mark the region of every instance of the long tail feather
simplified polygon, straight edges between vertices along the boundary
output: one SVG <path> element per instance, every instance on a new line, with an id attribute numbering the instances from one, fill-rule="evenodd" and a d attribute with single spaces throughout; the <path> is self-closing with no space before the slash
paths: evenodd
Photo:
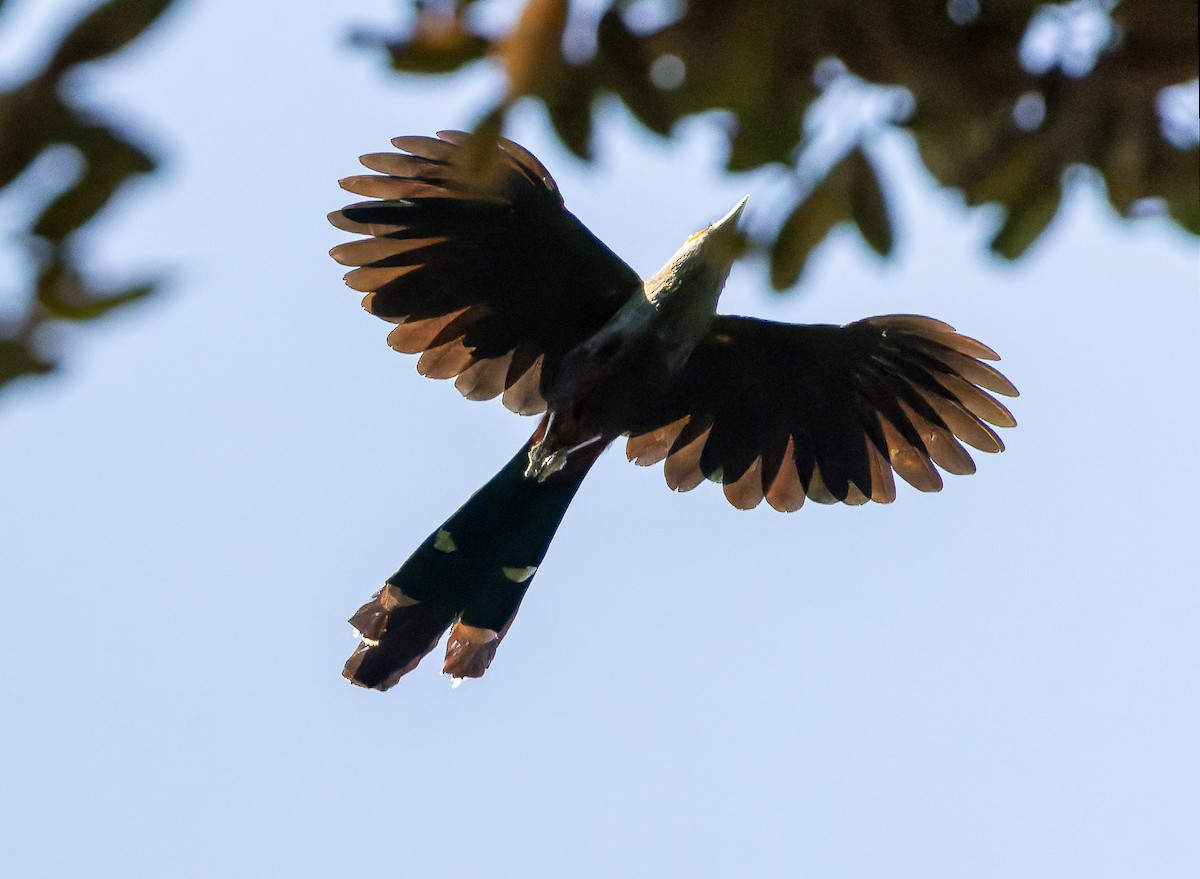
<path id="1" fill-rule="evenodd" d="M 503 639 L 567 509 L 582 482 L 606 444 L 599 442 L 573 453 L 563 468 L 542 481 L 525 477 L 529 449 L 545 431 L 545 420 L 527 444 L 486 484 L 419 546 L 410 558 L 350 620 L 364 639 L 346 664 L 342 675 L 359 686 L 382 690 L 390 688 L 436 646 L 445 630 L 453 624 L 443 671 L 457 678 L 482 676 Z"/>

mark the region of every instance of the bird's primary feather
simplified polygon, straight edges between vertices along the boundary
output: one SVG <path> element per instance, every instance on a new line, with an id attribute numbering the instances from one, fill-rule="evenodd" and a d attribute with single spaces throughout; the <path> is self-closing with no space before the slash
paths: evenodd
<path id="1" fill-rule="evenodd" d="M 504 404 L 523 415 L 545 410 L 539 387 L 557 370 L 565 354 L 605 324 L 641 285 L 640 277 L 582 225 L 566 208 L 551 174 L 526 150 L 506 139 L 498 145 L 495 166 L 482 184 L 472 162 L 469 136 L 460 132 L 440 132 L 438 138 L 401 137 L 392 142 L 409 154 L 371 154 L 361 158 L 365 166 L 382 173 L 345 178 L 343 188 L 377 200 L 355 203 L 329 215 L 336 228 L 372 236 L 333 247 L 332 258 L 354 269 L 346 274 L 347 285 L 366 294 L 363 304 L 368 312 L 396 324 L 388 342 L 400 352 L 421 354 L 417 369 L 431 378 L 462 378 L 455 385 L 468 398 L 483 399 L 503 394 Z"/>
<path id="2" fill-rule="evenodd" d="M 891 470 L 922 491 L 938 491 L 943 485 L 937 468 L 956 474 L 974 473 L 974 463 L 960 441 L 986 452 L 1001 452 L 1003 445 L 989 424 L 1009 428 L 1016 423 L 1006 408 L 978 386 L 1012 397 L 1018 392 L 1005 377 L 977 358 L 997 359 L 993 351 L 941 322 L 908 314 L 870 318 L 842 326 L 784 324 L 750 318 L 719 315 L 706 339 L 697 346 L 664 400 L 653 423 L 632 428 L 626 450 L 629 458 L 645 466 L 666 459 L 668 485 L 684 491 L 709 478 L 724 484 L 726 497 L 738 508 L 751 508 L 763 500 L 783 512 L 797 509 L 806 497 L 818 502 L 891 502 L 896 497 Z"/>

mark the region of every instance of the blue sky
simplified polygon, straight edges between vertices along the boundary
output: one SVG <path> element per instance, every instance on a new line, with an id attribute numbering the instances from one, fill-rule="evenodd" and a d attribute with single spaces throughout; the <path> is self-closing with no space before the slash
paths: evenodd
<path id="1" fill-rule="evenodd" d="M 758 266 L 735 268 L 721 307 L 782 320 L 839 322 L 889 311 L 932 314 L 993 345 L 1020 391 L 1007 451 L 929 497 L 904 487 L 891 507 L 807 507 L 793 515 L 732 510 L 712 485 L 681 496 L 610 451 L 584 486 L 488 676 L 452 691 L 433 658 L 386 695 L 351 688 L 338 674 L 354 643 L 345 621 L 424 536 L 504 463 L 535 425 L 493 404 L 470 404 L 385 346 L 386 325 L 365 315 L 325 251 L 345 238 L 324 217 L 349 199 L 335 184 L 393 135 L 469 125 L 495 82 L 398 80 L 342 38 L 354 23 L 390 21 L 393 3 L 290 4 L 189 3 L 119 61 L 99 66 L 79 87 L 158 140 L 167 159 L 164 177 L 125 194 L 91 244 L 96 262 L 117 278 L 149 265 L 173 278 L 158 299 L 60 339 L 66 365 L 57 378 L 8 390 L 0 407 L 0 669 L 4 746 L 0 751 L 0 871 L 9 876 L 192 877 L 488 874 L 495 877 L 1191 877 L 1199 874 L 1200 606 L 1193 496 L 1200 260 L 1196 243 L 1157 220 L 1121 223 L 1084 178 L 1050 231 L 1018 265 L 995 263 L 981 249 L 997 218 L 933 187 L 902 137 L 879 144 L 903 228 L 896 261 L 879 262 L 850 231 L 837 234 L 816 254 L 804 288 L 786 299 L 766 292 Z M 618 108 L 604 111 L 594 168 L 583 167 L 546 136 L 535 108 L 521 109 L 508 132 L 546 161 L 576 214 L 640 272 L 652 272 L 686 237 L 750 192 L 750 209 L 771 199 L 771 177 L 725 179 L 714 171 L 722 143 L 702 121 L 686 125 L 671 143 L 648 139 Z M 32 23 L 81 4 L 10 0 L 0 21 L 0 74 L 36 53 Z M 1 229 L 11 229 L 13 203 L 0 201 Z"/>

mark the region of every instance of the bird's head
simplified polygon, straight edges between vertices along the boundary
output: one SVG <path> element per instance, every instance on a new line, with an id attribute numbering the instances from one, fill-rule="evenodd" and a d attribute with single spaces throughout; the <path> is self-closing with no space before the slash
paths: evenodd
<path id="1" fill-rule="evenodd" d="M 744 241 L 738 231 L 738 221 L 749 199 L 747 195 L 720 219 L 689 237 L 666 265 L 645 283 L 646 298 L 658 308 L 674 307 L 676 303 L 685 302 L 688 310 L 705 308 L 709 313 L 713 312 L 732 265 L 744 248 Z"/>

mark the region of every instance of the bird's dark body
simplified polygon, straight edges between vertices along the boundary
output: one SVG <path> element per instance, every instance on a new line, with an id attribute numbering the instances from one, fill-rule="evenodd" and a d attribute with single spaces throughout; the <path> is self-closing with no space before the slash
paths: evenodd
<path id="1" fill-rule="evenodd" d="M 628 435 L 627 456 L 642 466 L 662 462 L 669 487 L 686 491 L 707 480 L 719 483 L 733 506 L 747 509 L 765 500 L 778 511 L 793 511 L 809 500 L 821 503 L 890 503 L 895 497 L 894 472 L 923 492 L 941 489 L 939 469 L 963 475 L 975 469 L 961 442 L 994 453 L 1004 448 L 992 427 L 1016 424 L 1007 410 L 983 389 L 1015 397 L 1013 385 L 984 361 L 999 359 L 992 350 L 935 319 L 909 315 L 870 318 L 843 326 L 783 324 L 716 313 L 717 301 L 737 249 L 736 224 L 745 200 L 719 222 L 691 237 L 662 270 L 645 282 L 567 211 L 549 173 L 529 152 L 507 140 L 498 143 L 493 174 L 483 182 L 472 166 L 472 138 L 460 132 L 441 132 L 437 138 L 404 137 L 393 142 L 406 153 L 364 155 L 363 164 L 383 175 L 347 178 L 345 188 L 376 199 L 348 206 L 330 217 L 338 228 L 370 236 L 332 249 L 334 258 L 356 268 L 345 276 L 371 313 L 397 324 L 388 341 L 398 351 L 421 354 L 417 370 L 433 378 L 456 378 L 455 385 L 470 400 L 497 397 L 519 414 L 547 413 L 529 442 L 504 468 L 426 540 L 351 621 L 364 638 L 343 672 L 353 683 L 385 690 L 415 666 L 452 625 L 444 671 L 457 678 L 482 676 L 507 631 L 566 511 L 595 460 L 614 439 Z"/>
<path id="2" fill-rule="evenodd" d="M 548 410 L 556 414 L 547 444 L 552 449 L 571 448 L 596 436 L 606 445 L 619 436 L 653 421 L 678 373 L 681 364 L 673 363 L 669 346 L 658 333 L 650 332 L 625 339 L 613 334 L 590 338 L 567 354 L 555 380 L 548 385 L 545 394 Z"/>

